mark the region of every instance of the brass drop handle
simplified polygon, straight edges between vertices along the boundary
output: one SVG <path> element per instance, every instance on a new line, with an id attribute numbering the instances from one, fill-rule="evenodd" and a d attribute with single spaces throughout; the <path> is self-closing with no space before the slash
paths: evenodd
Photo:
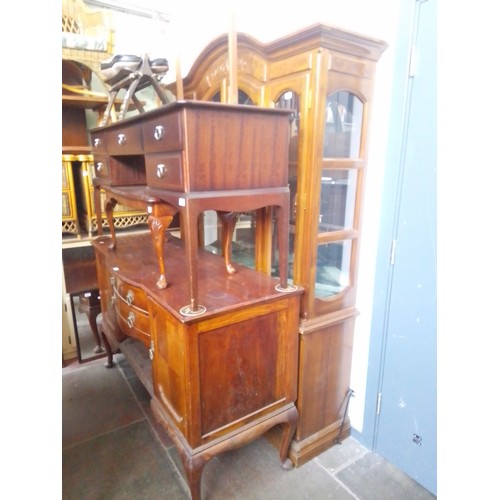
<path id="1" fill-rule="evenodd" d="M 121 145 L 125 144 L 126 140 L 126 138 L 125 134 L 121 133 L 119 133 L 118 136 L 118 144 Z"/>
<path id="2" fill-rule="evenodd" d="M 94 147 L 99 147 L 102 143 L 101 139 L 97 137 L 95 138 L 94 139 Z"/>
<path id="3" fill-rule="evenodd" d="M 156 173 L 158 178 L 161 179 L 164 177 L 167 171 L 167 168 L 165 164 L 158 164 L 156 168 Z"/>
<path id="4" fill-rule="evenodd" d="M 126 297 L 126 301 L 129 306 L 132 305 L 132 304 L 134 300 L 134 294 L 132 290 L 128 290 Z"/>
<path id="5" fill-rule="evenodd" d="M 127 323 L 130 328 L 131 328 L 134 326 L 135 320 L 136 318 L 134 313 L 133 312 L 129 312 L 127 319 Z"/>
<path id="6" fill-rule="evenodd" d="M 155 127 L 154 134 L 154 138 L 158 141 L 162 139 L 164 137 L 165 131 L 164 127 L 162 125 L 158 125 Z"/>
<path id="7" fill-rule="evenodd" d="M 103 168 L 103 163 L 101 162 L 97 162 L 96 169 L 99 173 Z"/>

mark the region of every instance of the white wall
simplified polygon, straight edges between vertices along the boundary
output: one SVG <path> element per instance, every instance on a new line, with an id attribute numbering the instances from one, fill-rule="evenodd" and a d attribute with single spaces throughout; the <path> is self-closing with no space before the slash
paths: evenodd
<path id="1" fill-rule="evenodd" d="M 169 60 L 171 68 L 166 80 L 172 82 L 175 78 L 175 58 L 179 55 L 182 76 L 186 76 L 197 56 L 212 39 L 229 31 L 232 11 L 236 31 L 243 32 L 263 42 L 267 42 L 319 22 L 383 40 L 389 44 L 378 64 L 372 111 L 372 121 L 361 247 L 358 300 L 357 304 L 360 314 L 356 323 L 351 385 L 356 394 L 350 404 L 351 425 L 362 433 L 370 331 L 381 195 L 384 171 L 393 70 L 395 63 L 394 49 L 401 3 L 414 3 L 414 0 L 333 0 L 327 3 L 319 0 L 309 0 L 295 5 L 259 0 L 250 3 L 221 0 L 203 3 L 186 0 L 182 5 L 171 7 L 167 1 L 155 0 L 155 6 L 170 15 L 171 21 L 166 23 L 120 14 L 114 14 L 114 25 L 116 29 L 116 53 L 148 54 L 152 57 L 165 57 Z"/>

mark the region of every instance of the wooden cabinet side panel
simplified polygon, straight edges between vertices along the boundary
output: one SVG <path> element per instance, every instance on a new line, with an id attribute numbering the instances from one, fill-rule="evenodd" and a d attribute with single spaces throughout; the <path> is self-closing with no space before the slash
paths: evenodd
<path id="1" fill-rule="evenodd" d="M 341 419 L 345 410 L 346 398 L 349 389 L 352 353 L 354 324 L 354 317 L 315 331 L 300 334 L 299 373 L 299 380 L 297 405 L 300 416 L 299 425 L 297 431 L 297 439 L 301 440 L 311 436 Z"/>
<path id="2" fill-rule="evenodd" d="M 284 300 L 271 310 L 266 306 L 262 308 L 265 314 L 256 309 L 252 317 L 202 332 L 199 336 L 198 346 L 199 350 L 200 403 L 202 439 L 219 434 L 229 427 L 234 429 L 246 423 L 255 415 L 263 415 L 295 400 L 298 353 L 298 297 L 290 297 L 290 300 Z"/>
<path id="3" fill-rule="evenodd" d="M 185 437 L 191 427 L 189 422 L 187 410 L 188 406 L 189 389 L 186 385 L 186 344 L 184 338 L 184 326 L 175 320 L 163 309 L 151 300 L 149 306 L 151 333 L 153 344 L 153 383 L 155 395 L 157 399 Z"/>
<path id="4" fill-rule="evenodd" d="M 286 186 L 288 182 L 289 121 L 287 116 L 271 116 L 267 114 L 249 113 L 218 112 L 211 117 L 204 113 L 189 113 L 186 136 L 190 138 L 188 147 L 189 177 L 189 190 L 194 191 L 245 189 L 280 187 Z"/>

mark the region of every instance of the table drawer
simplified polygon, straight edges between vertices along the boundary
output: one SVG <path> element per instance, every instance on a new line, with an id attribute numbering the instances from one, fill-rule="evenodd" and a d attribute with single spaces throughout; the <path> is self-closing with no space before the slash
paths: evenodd
<path id="1" fill-rule="evenodd" d="M 165 116 L 158 117 L 145 121 L 142 128 L 144 149 L 145 153 L 164 151 L 162 152 L 178 151 L 182 149 L 182 132 L 180 116 L 176 113 Z"/>
<path id="2" fill-rule="evenodd" d="M 146 176 L 148 187 L 179 191 L 183 191 L 184 182 L 182 164 L 182 152 L 167 154 L 160 153 L 156 154 L 150 154 L 146 155 Z"/>
<path id="3" fill-rule="evenodd" d="M 127 127 L 122 127 L 110 130 L 108 130 L 105 140 L 106 144 L 107 152 L 112 155 L 123 155 L 140 154 L 142 150 L 142 139 L 141 128 L 136 125 L 132 125 Z"/>
<path id="4" fill-rule="evenodd" d="M 106 151 L 106 133 L 103 129 L 103 131 L 91 132 L 91 142 L 92 150 L 94 154 L 105 153 Z"/>
<path id="5" fill-rule="evenodd" d="M 108 179 L 109 175 L 109 160 L 107 156 L 94 156 L 93 169 L 93 177 L 100 179 Z"/>

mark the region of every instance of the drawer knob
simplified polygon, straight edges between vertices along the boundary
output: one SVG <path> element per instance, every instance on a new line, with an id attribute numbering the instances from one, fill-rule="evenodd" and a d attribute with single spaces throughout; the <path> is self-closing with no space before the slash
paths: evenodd
<path id="1" fill-rule="evenodd" d="M 156 140 L 160 140 L 163 138 L 165 131 L 164 127 L 161 125 L 157 125 L 155 128 L 154 133 L 154 137 Z"/>
<path id="2" fill-rule="evenodd" d="M 167 171 L 166 165 L 164 164 L 158 164 L 156 168 L 157 177 L 161 179 L 164 177 Z"/>
<path id="3" fill-rule="evenodd" d="M 97 137 L 95 137 L 93 142 L 94 146 L 95 147 L 99 147 L 102 143 L 101 139 Z"/>
<path id="4" fill-rule="evenodd" d="M 133 312 L 129 312 L 127 319 L 127 323 L 130 328 L 132 328 L 134 325 L 136 317 L 135 316 Z"/>
<path id="5" fill-rule="evenodd" d="M 104 167 L 102 162 L 97 162 L 96 169 L 99 173 L 103 168 Z"/>
<path id="6" fill-rule="evenodd" d="M 125 144 L 126 142 L 126 138 L 125 134 L 121 133 L 119 133 L 118 136 L 118 144 L 121 145 Z"/>
<path id="7" fill-rule="evenodd" d="M 134 294 L 132 290 L 129 290 L 127 293 L 126 297 L 126 301 L 129 306 L 132 305 L 132 304 L 134 300 Z"/>

